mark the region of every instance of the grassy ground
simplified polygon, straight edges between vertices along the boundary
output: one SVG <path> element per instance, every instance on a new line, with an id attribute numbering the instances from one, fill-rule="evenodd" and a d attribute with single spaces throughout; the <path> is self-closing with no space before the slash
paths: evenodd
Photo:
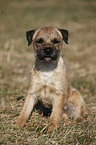
<path id="1" fill-rule="evenodd" d="M 34 145 L 47 144 L 45 145 L 53 144 L 60 145 L 64 144 L 81 145 L 95 145 L 96 143 L 96 1 L 94 0 L 48 0 L 50 1 L 44 0 L 18 0 L 14 1 L 10 0 L 0 0 L 0 103 L 1 101 L 0 110 L 0 121 L 1 119 L 0 128 L 0 144 L 13 144 L 30 144 Z M 27 46 L 27 42 L 25 38 L 25 32 L 28 30 L 44 26 L 55 26 L 60 28 L 64 28 L 69 30 L 69 45 L 64 44 L 62 56 L 65 61 L 69 77 L 71 84 L 79 90 L 83 96 L 86 103 L 87 112 L 83 121 L 76 123 L 69 119 L 67 121 L 63 120 L 61 122 L 58 131 L 53 131 L 50 135 L 46 134 L 47 129 L 49 121 L 49 118 L 44 117 L 36 112 L 33 113 L 30 120 L 23 129 L 18 130 L 14 128 L 14 125 L 22 108 L 25 96 L 26 96 L 28 87 L 28 78 L 30 70 L 31 70 L 34 58 L 32 48 Z"/>

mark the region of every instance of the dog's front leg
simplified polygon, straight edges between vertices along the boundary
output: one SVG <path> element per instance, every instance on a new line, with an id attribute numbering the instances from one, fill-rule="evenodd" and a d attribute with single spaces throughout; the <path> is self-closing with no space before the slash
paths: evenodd
<path id="1" fill-rule="evenodd" d="M 22 111 L 21 112 L 21 113 L 16 123 L 16 128 L 18 128 L 23 127 L 26 122 L 26 121 L 29 117 L 34 107 L 34 106 L 37 102 L 36 96 L 33 94 L 28 94 L 25 100 L 24 106 Z"/>
<path id="2" fill-rule="evenodd" d="M 48 131 L 48 133 L 51 132 L 54 128 L 58 128 L 60 119 L 61 117 L 62 112 L 63 108 L 63 95 L 62 94 L 58 94 L 57 96 L 56 94 L 56 97 L 54 101 L 53 106 L 52 113 L 50 117 L 50 121 Z"/>

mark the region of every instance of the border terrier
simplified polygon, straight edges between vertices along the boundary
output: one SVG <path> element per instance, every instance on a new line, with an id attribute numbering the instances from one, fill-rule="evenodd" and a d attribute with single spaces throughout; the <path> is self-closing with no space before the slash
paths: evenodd
<path id="1" fill-rule="evenodd" d="M 35 30 L 31 30 L 27 32 L 26 31 L 26 36 L 28 43 L 28 47 L 32 42 L 33 44 L 34 50 L 35 60 L 33 68 L 31 72 L 29 89 L 28 94 L 25 100 L 24 106 L 19 117 L 17 122 L 16 125 L 17 128 L 23 127 L 30 115 L 35 105 L 39 102 L 44 106 L 49 109 L 52 109 L 52 112 L 51 112 L 49 125 L 48 132 L 52 131 L 53 129 L 58 127 L 59 125 L 60 120 L 61 116 L 67 116 L 72 118 L 75 120 L 81 120 L 85 111 L 85 103 L 82 97 L 78 91 L 70 85 L 70 84 L 67 77 L 66 70 L 63 59 L 62 60 L 61 53 L 63 41 L 67 44 L 68 44 L 68 31 L 64 29 L 61 29 L 49 27 L 45 27 Z"/>

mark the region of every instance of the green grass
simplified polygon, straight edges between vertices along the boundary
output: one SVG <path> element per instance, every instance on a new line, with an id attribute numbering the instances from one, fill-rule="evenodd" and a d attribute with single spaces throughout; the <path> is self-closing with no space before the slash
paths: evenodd
<path id="1" fill-rule="evenodd" d="M 43 0 L 18 0 L 14 1 L 10 0 L 1 0 L 0 3 L 0 103 L 1 101 L 0 108 L 0 145 L 11 144 L 27 144 L 32 144 L 37 145 L 44 144 L 48 145 L 53 144 L 59 145 L 66 144 L 95 145 L 96 139 L 96 31 L 96 0 L 61 0 L 49 0 L 51 1 Z M 34 60 L 34 56 L 32 48 L 27 46 L 27 42 L 25 36 L 26 31 L 31 29 L 35 29 L 44 26 L 50 26 L 68 29 L 69 31 L 69 45 L 64 44 L 62 51 L 62 56 L 65 62 L 67 69 L 68 74 L 71 84 L 81 92 L 86 103 L 87 111 L 83 121 L 75 123 L 71 119 L 65 120 L 61 120 L 59 129 L 57 131 L 55 130 L 51 133 L 47 135 L 47 131 L 49 122 L 49 118 L 40 115 L 35 111 L 32 115 L 30 119 L 26 124 L 24 128 L 18 130 L 13 127 L 23 106 L 23 104 L 26 94 L 27 96 L 29 74 L 33 64 Z"/>

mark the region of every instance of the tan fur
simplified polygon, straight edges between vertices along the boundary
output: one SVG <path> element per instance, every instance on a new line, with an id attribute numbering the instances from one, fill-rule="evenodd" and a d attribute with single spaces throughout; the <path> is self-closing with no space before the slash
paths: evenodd
<path id="1" fill-rule="evenodd" d="M 72 88 L 67 78 L 66 73 L 66 69 L 64 63 L 64 62 L 61 56 L 55 61 L 50 62 L 52 63 L 46 64 L 46 63 L 37 59 L 37 57 L 36 50 L 39 49 L 40 49 L 41 45 L 36 44 L 36 39 L 37 41 L 40 37 L 44 38 L 44 42 L 42 45 L 42 47 L 46 46 L 50 46 L 53 47 L 53 45 L 51 41 L 55 37 L 59 39 L 61 41 L 60 42 L 57 46 L 56 44 L 56 49 L 59 49 L 61 52 L 61 48 L 63 39 L 61 34 L 57 28 L 53 28 L 47 27 L 45 28 L 37 29 L 33 37 L 33 41 L 35 57 L 36 57 L 35 59 L 34 66 L 31 72 L 30 83 L 28 94 L 25 101 L 23 109 L 20 115 L 16 124 L 16 128 L 23 127 L 25 123 L 33 109 L 38 100 L 42 102 L 42 103 L 45 107 L 50 108 L 52 107 L 52 114 L 51 112 L 49 127 L 48 132 L 52 131 L 54 127 L 56 127 L 55 128 L 59 126 L 59 122 L 62 115 L 65 114 L 71 117 L 75 119 L 73 120 L 80 120 L 82 117 L 85 111 L 85 104 L 83 99 L 80 94 L 76 89 Z"/>

